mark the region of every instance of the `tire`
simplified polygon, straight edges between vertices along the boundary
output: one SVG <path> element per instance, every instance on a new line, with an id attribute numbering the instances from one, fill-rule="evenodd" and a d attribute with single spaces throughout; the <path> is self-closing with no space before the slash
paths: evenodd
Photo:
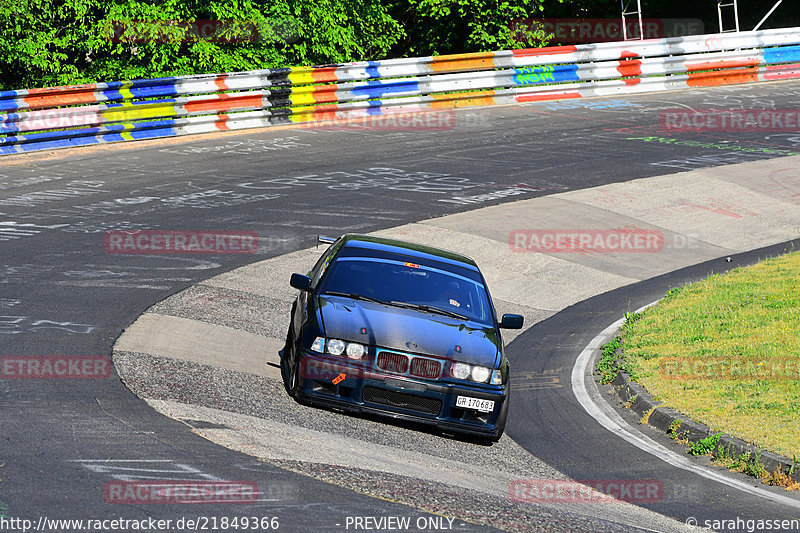
<path id="1" fill-rule="evenodd" d="M 290 373 L 290 378 L 288 387 L 288 391 L 290 395 L 297 401 L 301 404 L 299 397 L 299 361 L 295 361 L 291 364 Z"/>
<path id="2" fill-rule="evenodd" d="M 297 355 L 295 343 L 290 340 L 287 345 L 283 361 L 285 361 L 286 373 L 284 381 L 284 385 L 289 395 L 298 403 L 302 405 L 306 404 L 302 396 L 299 383 L 300 375 L 300 361 Z"/>
<path id="3" fill-rule="evenodd" d="M 292 331 L 290 326 L 287 333 L 285 344 L 280 357 L 280 365 L 281 375 L 286 391 L 290 393 L 290 366 L 291 362 L 290 358 L 292 341 Z"/>

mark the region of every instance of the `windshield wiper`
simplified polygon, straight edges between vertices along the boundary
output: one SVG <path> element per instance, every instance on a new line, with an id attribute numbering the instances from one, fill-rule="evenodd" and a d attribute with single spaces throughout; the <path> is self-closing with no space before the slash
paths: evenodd
<path id="1" fill-rule="evenodd" d="M 433 306 L 418 304 L 407 303 L 407 302 L 392 301 L 391 304 L 401 307 L 419 310 L 426 312 L 438 314 L 462 320 L 468 320 L 469 317 L 458 313 Z"/>
<path id="2" fill-rule="evenodd" d="M 335 291 L 326 291 L 324 295 L 330 295 L 350 298 L 352 299 L 368 301 L 375 303 L 386 305 L 392 305 L 391 303 L 381 300 L 367 296 L 355 293 L 350 293 Z"/>

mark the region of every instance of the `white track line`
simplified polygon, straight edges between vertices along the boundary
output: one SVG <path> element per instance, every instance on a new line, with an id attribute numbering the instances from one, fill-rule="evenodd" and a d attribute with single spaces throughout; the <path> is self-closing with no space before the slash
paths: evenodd
<path id="1" fill-rule="evenodd" d="M 800 509 L 800 501 L 795 499 L 750 485 L 746 482 L 728 477 L 718 472 L 697 464 L 657 443 L 631 426 L 607 403 L 594 401 L 588 387 L 592 387 L 595 397 L 599 397 L 599 393 L 589 368 L 594 351 L 599 349 L 624 322 L 624 317 L 608 326 L 583 349 L 576 362 L 571 375 L 572 389 L 577 399 L 589 415 L 614 434 L 641 449 L 676 467 L 702 476 L 750 494 L 795 508 Z M 656 303 L 655 302 L 636 310 L 639 312 Z M 587 375 L 589 378 L 590 385 L 587 385 Z"/>

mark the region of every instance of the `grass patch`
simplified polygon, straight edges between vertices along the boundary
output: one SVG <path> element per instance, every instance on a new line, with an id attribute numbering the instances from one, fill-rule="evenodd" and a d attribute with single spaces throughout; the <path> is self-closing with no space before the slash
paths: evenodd
<path id="1" fill-rule="evenodd" d="M 659 303 L 626 323 L 618 339 L 606 346 L 598 367 L 604 380 L 622 368 L 663 403 L 718 431 L 737 436 L 758 446 L 789 457 L 800 456 L 800 299 L 800 253 L 795 252 L 748 267 L 739 268 L 669 292 Z M 757 468 L 737 457 L 737 466 L 748 470 Z M 621 359 L 616 352 L 622 346 Z"/>

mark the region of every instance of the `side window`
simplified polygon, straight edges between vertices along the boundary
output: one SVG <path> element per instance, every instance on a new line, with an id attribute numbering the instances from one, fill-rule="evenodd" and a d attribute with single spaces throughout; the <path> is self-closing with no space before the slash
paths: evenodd
<path id="1" fill-rule="evenodd" d="M 310 273 L 312 279 L 311 288 L 316 288 L 319 280 L 325 272 L 331 261 L 342 247 L 343 241 L 339 240 L 331 245 L 329 249 L 320 258 Z"/>

